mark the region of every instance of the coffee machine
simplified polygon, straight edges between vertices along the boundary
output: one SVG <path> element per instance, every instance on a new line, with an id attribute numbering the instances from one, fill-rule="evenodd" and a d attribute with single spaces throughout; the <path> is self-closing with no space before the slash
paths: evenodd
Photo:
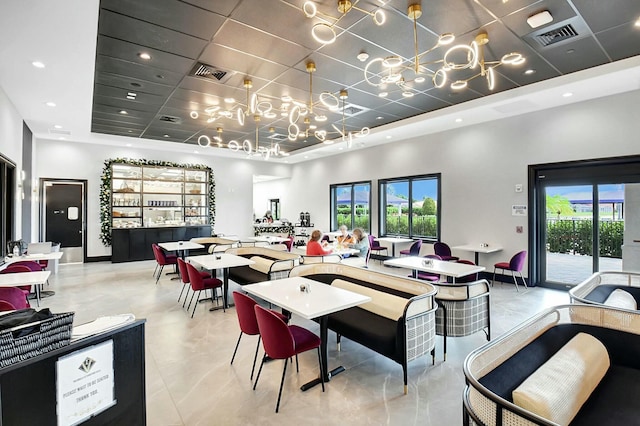
<path id="1" fill-rule="evenodd" d="M 300 217 L 299 215 L 300 222 L 300 226 L 305 227 L 313 226 L 312 225 L 310 220 L 310 216 L 309 212 L 300 212 Z"/>

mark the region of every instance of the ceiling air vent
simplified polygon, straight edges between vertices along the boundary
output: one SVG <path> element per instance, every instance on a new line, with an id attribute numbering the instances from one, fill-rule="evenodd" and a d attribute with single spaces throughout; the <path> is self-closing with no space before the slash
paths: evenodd
<path id="1" fill-rule="evenodd" d="M 266 138 L 279 142 L 280 140 L 281 142 L 289 138 L 285 135 L 279 134 L 280 133 L 275 133 L 271 135 Z"/>
<path id="2" fill-rule="evenodd" d="M 202 78 L 213 81 L 223 83 L 227 81 L 235 72 L 226 71 L 214 66 L 199 62 L 194 65 L 189 74 L 190 76 Z"/>
<path id="3" fill-rule="evenodd" d="M 352 117 L 356 116 L 369 110 L 367 108 L 353 104 L 348 104 L 344 106 L 344 112 L 345 116 Z M 339 110 L 335 112 L 340 114 L 343 112 L 340 110 Z"/>
<path id="4" fill-rule="evenodd" d="M 574 37 L 578 37 L 578 33 L 571 24 L 569 24 L 546 32 L 535 36 L 535 40 L 543 47 L 549 46 L 556 43 L 561 42 Z"/>
<path id="5" fill-rule="evenodd" d="M 167 123 L 180 124 L 182 123 L 182 119 L 179 117 L 164 115 L 163 115 L 159 117 L 159 121 Z"/>
<path id="6" fill-rule="evenodd" d="M 52 128 L 48 129 L 49 134 L 56 135 L 69 136 L 71 135 L 71 131 L 67 130 L 55 129 L 56 128 Z"/>

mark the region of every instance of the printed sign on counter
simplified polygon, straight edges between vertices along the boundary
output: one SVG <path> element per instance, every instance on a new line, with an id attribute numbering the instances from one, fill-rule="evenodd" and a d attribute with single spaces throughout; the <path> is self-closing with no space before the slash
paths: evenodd
<path id="1" fill-rule="evenodd" d="M 113 339 L 101 344 L 80 350 L 58 359 L 56 363 L 57 400 L 57 417 L 59 426 L 76 425 L 116 404 L 114 397 Z"/>

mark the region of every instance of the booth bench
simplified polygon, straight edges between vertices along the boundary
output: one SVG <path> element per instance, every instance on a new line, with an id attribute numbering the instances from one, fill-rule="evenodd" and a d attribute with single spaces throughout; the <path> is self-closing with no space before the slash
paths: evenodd
<path id="1" fill-rule="evenodd" d="M 573 425 L 590 426 L 639 424 L 640 412 L 638 397 L 640 393 L 640 314 L 608 307 L 577 304 L 550 308 L 496 339 L 469 354 L 464 363 L 464 371 L 467 385 L 463 395 L 464 413 L 463 424 L 468 425 Z"/>
<path id="2" fill-rule="evenodd" d="M 618 271 L 620 272 L 597 272 L 570 290 L 569 293 L 572 303 L 578 303 L 604 305 L 635 311 L 640 304 L 640 273 L 628 272 Z"/>
<path id="3" fill-rule="evenodd" d="M 419 283 L 414 280 L 336 263 L 317 263 L 298 266 L 291 270 L 290 277 L 301 276 L 371 297 L 371 302 L 331 314 L 328 318 L 328 328 L 338 334 L 338 349 L 341 335 L 346 337 L 376 352 L 393 360 L 402 366 L 404 377 L 404 394 L 408 390 L 407 363 L 430 352 L 433 360 L 435 355 L 435 312 L 437 307 L 434 298 L 436 291 L 431 284 Z"/>
<path id="4" fill-rule="evenodd" d="M 250 284 L 288 277 L 291 269 L 299 264 L 300 256 L 290 253 L 262 247 L 239 247 L 228 249 L 224 252 L 252 259 L 255 263 L 251 265 L 231 268 L 229 272 L 229 278 L 240 285 Z"/>

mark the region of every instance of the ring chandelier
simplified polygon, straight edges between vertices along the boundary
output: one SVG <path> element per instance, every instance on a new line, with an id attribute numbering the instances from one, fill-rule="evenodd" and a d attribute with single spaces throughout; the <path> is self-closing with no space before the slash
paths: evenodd
<path id="1" fill-rule="evenodd" d="M 379 26 L 383 25 L 386 20 L 386 16 L 383 10 L 379 7 L 372 11 L 367 11 L 356 6 L 360 0 L 351 1 L 349 0 L 337 0 L 337 9 L 341 14 L 338 18 L 319 12 L 315 2 L 311 1 L 307 1 L 302 5 L 302 10 L 306 17 L 311 19 L 316 17 L 324 22 L 314 24 L 311 33 L 313 38 L 320 43 L 325 45 L 333 43 L 336 40 L 337 36 L 334 28 L 345 15 L 353 9 L 357 10 L 367 15 L 371 16 L 375 24 Z M 382 5 L 386 5 L 386 1 L 378 0 Z"/>
<path id="2" fill-rule="evenodd" d="M 437 43 L 426 51 L 419 53 L 417 34 L 417 19 L 422 15 L 421 4 L 411 4 L 408 8 L 408 17 L 413 20 L 414 44 L 414 56 L 410 62 L 398 56 L 378 57 L 368 62 L 364 70 L 364 77 L 369 84 L 380 88 L 379 96 L 385 98 L 388 94 L 387 87 L 394 84 L 400 88 L 403 96 L 410 97 L 414 95 L 407 82 L 421 83 L 426 80 L 425 76 L 430 76 L 433 84 L 437 89 L 445 86 L 450 78 L 456 71 L 479 68 L 479 72 L 468 78 L 455 80 L 449 86 L 454 90 L 462 90 L 468 86 L 468 82 L 478 77 L 486 77 L 489 90 L 493 90 L 495 86 L 495 76 L 494 69 L 501 65 L 519 65 L 525 62 L 525 58 L 519 53 L 515 52 L 506 54 L 498 61 L 485 61 L 483 46 L 489 43 L 488 33 L 482 32 L 477 35 L 471 45 L 461 44 L 454 45 L 447 50 L 441 59 L 429 62 L 420 62 L 422 57 L 438 48 L 451 44 L 456 39 L 452 33 L 445 33 L 439 36 Z M 429 72 L 427 65 L 442 64 L 435 72 Z M 412 79 L 407 80 L 403 74 L 408 71 L 413 71 Z"/>

